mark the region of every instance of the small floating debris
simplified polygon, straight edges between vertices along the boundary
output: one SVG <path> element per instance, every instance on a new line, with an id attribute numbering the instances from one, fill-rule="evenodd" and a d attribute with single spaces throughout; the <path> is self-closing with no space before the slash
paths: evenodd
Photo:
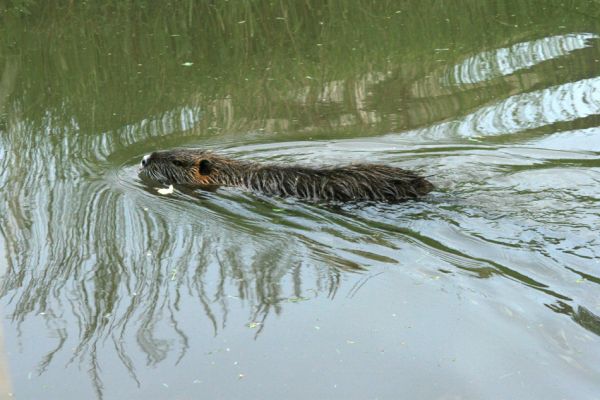
<path id="1" fill-rule="evenodd" d="M 251 322 L 246 324 L 246 327 L 254 329 L 260 326 L 262 324 L 259 322 Z"/>
<path id="2" fill-rule="evenodd" d="M 180 65 L 187 67 L 194 65 L 193 64 L 195 63 L 191 62 L 185 62 Z"/>
<path id="3" fill-rule="evenodd" d="M 159 194 L 166 195 L 171 194 L 174 192 L 174 188 L 173 185 L 169 185 L 169 187 L 165 189 L 166 188 L 158 188 L 157 190 Z"/>

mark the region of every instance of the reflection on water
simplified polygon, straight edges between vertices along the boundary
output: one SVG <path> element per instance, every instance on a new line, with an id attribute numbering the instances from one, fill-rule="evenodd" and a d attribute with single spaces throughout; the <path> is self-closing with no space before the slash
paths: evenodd
<path id="1" fill-rule="evenodd" d="M 489 52 L 483 52 L 468 58 L 461 63 L 454 66 L 442 82 L 443 85 L 474 84 L 489 80 L 502 76 L 508 76 L 520 70 L 532 67 L 543 62 L 564 56 L 569 53 L 592 45 L 592 39 L 600 39 L 599 35 L 588 33 L 573 34 L 552 36 L 533 41 L 519 43 L 507 48 L 502 48 Z"/>
<path id="2" fill-rule="evenodd" d="M 6 18 L 5 34 L 24 43 L 19 49 L 4 44 L 0 56 L 0 252 L 3 276 L 0 288 L 10 371 L 17 396 L 27 398 L 196 398 L 199 392 L 215 398 L 259 397 L 396 398 L 401 391 L 411 398 L 594 397 L 600 388 L 599 318 L 600 202 L 600 94 L 598 28 L 584 16 L 540 7 L 534 2 L 507 3 L 514 12 L 504 15 L 489 2 L 457 4 L 440 10 L 435 1 L 394 6 L 365 1 L 351 11 L 345 2 L 262 5 L 229 8 L 227 3 L 174 10 L 171 17 L 152 10 L 142 16 L 117 7 L 103 32 L 82 33 L 81 23 L 49 12 L 46 20 L 23 33 L 19 22 Z M 137 162 L 151 150 L 181 146 L 209 147 L 238 158 L 285 163 L 324 164 L 369 161 L 416 169 L 430 176 L 439 190 L 422 200 L 396 205 L 361 204 L 333 207 L 265 197 L 231 188 L 208 191 L 179 190 L 164 197 L 137 178 Z M 83 7 L 69 11 L 82 17 L 101 11 Z M 471 26 L 467 38 L 451 27 Z M 50 54 L 43 51 L 47 39 L 55 46 Z M 465 8 L 481 15 L 475 24 Z"/>
<path id="3" fill-rule="evenodd" d="M 494 106 L 482 108 L 459 123 L 457 133 L 462 136 L 472 136 L 474 131 L 476 136 L 485 135 L 509 134 L 537 128 L 555 123 L 571 121 L 600 113 L 600 78 L 593 78 L 546 89 L 540 91 L 514 96 Z"/>
<path id="4" fill-rule="evenodd" d="M 600 78 L 591 78 L 576 82 L 572 82 L 538 91 L 515 95 L 490 106 L 479 108 L 474 112 L 458 120 L 443 123 L 403 134 L 425 138 L 429 140 L 443 140 L 449 137 L 456 136 L 471 138 L 477 138 L 483 136 L 499 135 L 519 133 L 554 124 L 573 121 L 600 114 Z"/>

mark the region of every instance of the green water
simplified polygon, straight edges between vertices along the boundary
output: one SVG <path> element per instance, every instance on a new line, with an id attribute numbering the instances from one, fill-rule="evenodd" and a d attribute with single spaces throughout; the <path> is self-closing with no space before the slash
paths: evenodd
<path id="1" fill-rule="evenodd" d="M 303 1 L 42 2 L 23 0 L 0 5 L 0 291 L 4 350 L 0 357 L 0 398 L 10 392 L 19 399 L 599 399 L 600 386 L 600 4 L 597 0 L 556 2 L 523 0 Z M 240 159 L 313 165 L 372 161 L 418 170 L 435 182 L 437 190 L 421 200 L 395 205 L 358 204 L 334 207 L 266 197 L 230 188 L 162 195 L 136 175 L 142 155 L 171 147 L 204 147 Z"/>

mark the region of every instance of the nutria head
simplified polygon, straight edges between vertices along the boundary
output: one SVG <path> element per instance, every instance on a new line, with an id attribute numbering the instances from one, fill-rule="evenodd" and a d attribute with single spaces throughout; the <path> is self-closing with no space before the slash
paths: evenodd
<path id="1" fill-rule="evenodd" d="M 223 158 L 208 151 L 197 149 L 178 149 L 166 151 L 157 151 L 144 156 L 141 162 L 141 166 L 140 173 L 144 176 L 165 184 L 178 184 L 194 186 L 203 186 L 220 185 L 225 184 L 218 179 L 222 172 L 227 172 L 236 161 Z"/>

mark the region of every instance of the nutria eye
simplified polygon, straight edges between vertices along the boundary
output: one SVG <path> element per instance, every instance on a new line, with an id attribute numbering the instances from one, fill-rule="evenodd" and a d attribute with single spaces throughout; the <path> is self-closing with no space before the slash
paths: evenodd
<path id="1" fill-rule="evenodd" d="M 212 166 L 210 161 L 205 159 L 203 160 L 201 160 L 199 164 L 199 171 L 201 175 L 209 175 L 212 169 Z"/>
<path id="2" fill-rule="evenodd" d="M 182 161 L 178 160 L 173 160 L 172 163 L 176 166 L 180 167 L 184 167 L 184 163 Z"/>

